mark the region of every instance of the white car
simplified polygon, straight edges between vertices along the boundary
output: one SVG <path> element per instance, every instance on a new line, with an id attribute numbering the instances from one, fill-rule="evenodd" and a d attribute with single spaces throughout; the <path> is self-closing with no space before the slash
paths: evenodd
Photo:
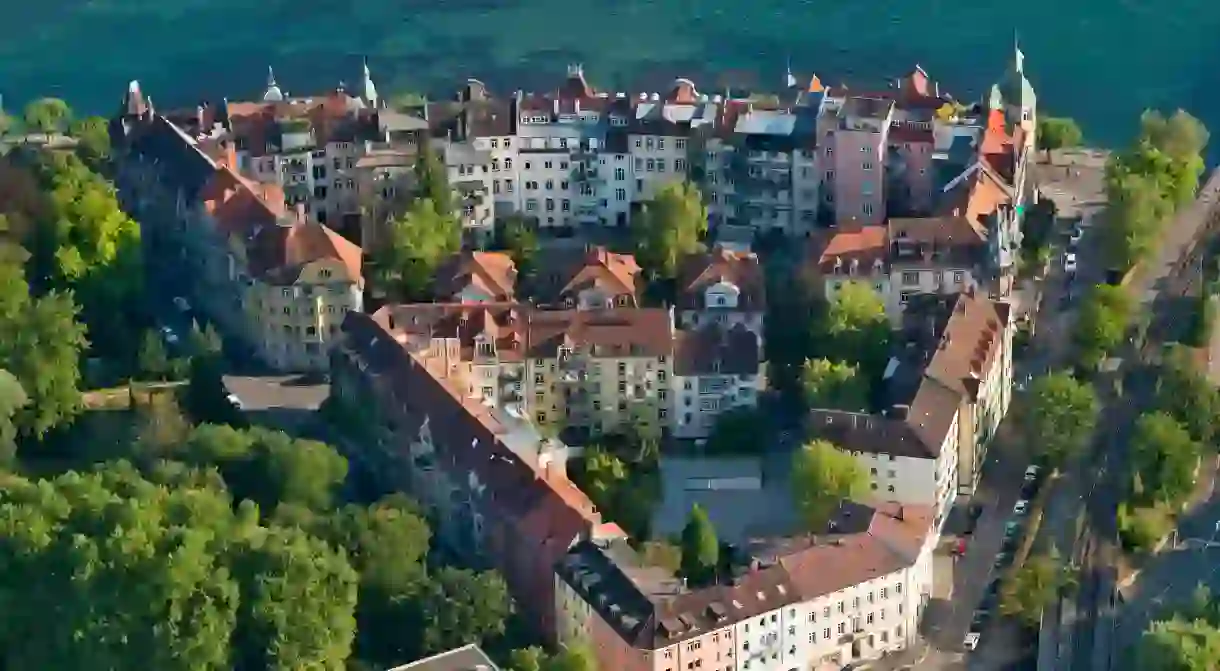
<path id="1" fill-rule="evenodd" d="M 168 344 L 173 345 L 177 344 L 180 339 L 170 326 L 162 326 L 160 330 L 164 339 Z"/>
<path id="2" fill-rule="evenodd" d="M 1063 265 L 1064 271 L 1067 273 L 1075 273 L 1077 269 L 1077 259 L 1076 254 L 1072 252 L 1069 252 L 1064 254 Z"/>
<path id="3" fill-rule="evenodd" d="M 244 405 L 239 398 L 235 395 L 230 393 L 227 397 L 228 402 L 235 408 L 239 410 L 244 410 Z"/>
<path id="4" fill-rule="evenodd" d="M 1024 476 L 1024 482 L 1029 483 L 1034 482 L 1037 478 L 1040 471 L 1039 467 L 1035 465 L 1030 465 L 1026 470 Z"/>
<path id="5" fill-rule="evenodd" d="M 1083 231 L 1081 227 L 1078 225 L 1072 229 L 1069 234 L 1069 244 L 1074 245 L 1078 244 L 1082 240 Z"/>
<path id="6" fill-rule="evenodd" d="M 1030 503 L 1026 500 L 1023 499 L 1016 502 L 1013 509 L 1013 513 L 1018 516 L 1023 516 L 1028 512 L 1029 504 Z"/>
<path id="7" fill-rule="evenodd" d="M 963 642 L 963 646 L 966 651 L 973 651 L 977 649 L 981 636 L 978 632 L 970 631 L 972 632 L 967 633 Z"/>

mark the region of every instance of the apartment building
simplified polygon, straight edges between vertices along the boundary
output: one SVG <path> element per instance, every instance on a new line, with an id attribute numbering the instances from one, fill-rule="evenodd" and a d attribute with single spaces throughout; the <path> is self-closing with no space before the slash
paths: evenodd
<path id="1" fill-rule="evenodd" d="M 235 143 L 227 141 L 202 145 L 165 117 L 156 114 L 133 81 L 122 111 L 112 124 L 119 165 L 117 181 L 123 203 L 140 223 L 150 263 L 162 277 L 185 277 L 192 304 L 218 326 L 226 336 L 274 368 L 285 371 L 325 370 L 328 348 L 341 338 L 340 324 L 348 312 L 362 310 L 363 285 L 360 248 L 327 227 L 304 217 L 303 207 L 289 209 L 279 186 L 254 182 L 238 173 Z"/>
<path id="2" fill-rule="evenodd" d="M 830 298 L 844 282 L 865 282 L 872 286 L 885 300 L 887 314 L 897 324 L 912 297 L 925 293 L 950 295 L 969 290 L 990 287 L 991 267 L 988 233 L 981 224 L 973 225 L 963 215 L 925 218 L 893 218 L 883 225 L 844 227 L 815 243 L 807 274 L 815 290 Z"/>
<path id="3" fill-rule="evenodd" d="M 470 80 L 455 103 L 430 103 L 428 115 L 434 134 L 490 153 L 489 171 L 496 216 L 519 212 L 536 220 L 541 227 L 574 227 L 581 224 L 627 226 L 634 208 L 652 196 L 658 186 L 673 179 L 684 179 L 690 167 L 691 139 L 716 122 L 717 108 L 706 96 L 698 94 L 690 80 L 678 79 L 666 95 L 599 92 L 587 83 L 582 66 L 571 65 L 563 82 L 551 93 L 516 93 L 504 99 L 494 97 L 480 81 Z"/>
<path id="4" fill-rule="evenodd" d="M 668 393 L 673 371 L 674 326 L 669 312 L 661 309 L 592 310 L 539 311 L 531 313 L 526 325 L 526 366 L 522 393 L 531 417 L 540 425 L 573 430 L 593 436 L 632 431 L 657 437 L 669 418 Z"/>
<path id="5" fill-rule="evenodd" d="M 531 282 L 530 293 L 539 304 L 559 308 L 587 310 L 596 309 L 639 307 L 644 285 L 641 269 L 633 255 L 614 253 L 602 246 L 591 246 L 584 249 L 563 249 L 547 251 L 539 255 L 538 267 Z"/>
<path id="6" fill-rule="evenodd" d="M 790 669 L 837 669 L 905 648 L 917 639 L 916 625 L 931 592 L 929 517 L 923 509 L 894 506 L 876 508 L 848 503 L 839 510 L 827 534 L 762 540 L 742 549 L 729 575 L 711 587 L 690 587 L 661 568 L 648 566 L 623 542 L 577 544 L 556 568 L 556 618 L 561 641 L 588 641 L 603 667 L 627 671 L 679 671 L 687 668 L 714 671 L 786 671 Z"/>
<path id="7" fill-rule="evenodd" d="M 490 303 L 511 303 L 515 301 L 518 273 L 514 262 L 506 253 L 494 252 L 463 251 L 451 258 L 438 269 L 433 292 L 438 301 L 467 304 Z"/>
<path id="8" fill-rule="evenodd" d="M 915 297 L 904 317 L 899 342 L 885 379 L 888 410 L 880 415 L 813 408 L 808 415 L 807 428 L 813 436 L 826 439 L 855 455 L 870 476 L 871 491 L 884 500 L 930 506 L 938 530 L 958 494 L 970 494 L 978 484 L 988 444 L 1010 404 L 1012 383 L 1011 352 L 1012 327 L 1009 306 L 969 292 L 950 296 L 926 294 Z"/>
<path id="9" fill-rule="evenodd" d="M 555 564 L 582 541 L 602 542 L 624 537 L 617 525 L 604 523 L 590 500 L 566 478 L 567 447 L 557 440 L 543 437 L 532 424 L 512 412 L 473 400 L 452 384 L 443 360 L 423 355 L 409 336 L 391 328 L 388 310 L 372 315 L 351 312 L 342 326 L 347 336 L 332 352 L 332 395 L 371 436 L 347 447 L 379 479 L 378 486 L 410 494 L 430 511 L 436 541 L 471 564 L 499 569 L 524 615 L 549 639 L 554 640 Z"/>
<path id="10" fill-rule="evenodd" d="M 434 142 L 441 156 L 446 170 L 447 181 L 454 192 L 456 213 L 461 224 L 466 241 L 473 246 L 483 246 L 490 242 L 494 233 L 493 177 L 491 171 L 491 153 L 478 149 L 467 143 L 441 141 Z"/>
<path id="11" fill-rule="evenodd" d="M 758 337 L 761 343 L 764 336 L 764 318 L 766 311 L 766 280 L 763 268 L 756 254 L 733 251 L 723 247 L 716 247 L 709 252 L 691 255 L 683 260 L 679 269 L 677 307 L 678 324 L 682 328 L 696 328 L 708 324 L 718 324 L 730 327 L 740 324 Z"/>
<path id="12" fill-rule="evenodd" d="M 350 91 L 342 84 L 320 95 L 295 96 L 282 89 L 269 68 L 267 86 L 260 100 L 202 103 L 196 108 L 167 115 L 190 135 L 203 142 L 230 141 L 235 144 L 238 172 L 254 181 L 281 187 L 288 206 L 303 205 L 307 214 L 317 222 L 338 226 L 344 216 L 380 207 L 405 185 L 393 178 L 403 175 L 402 163 L 411 164 L 421 142 L 427 138 L 428 126 L 425 120 L 387 109 L 377 93 L 367 62 L 363 68 L 358 91 Z"/>
<path id="13" fill-rule="evenodd" d="M 404 343 L 409 343 L 416 356 L 446 371 L 450 384 L 467 398 L 506 410 L 555 431 L 568 430 L 580 437 L 634 431 L 657 436 L 670 420 L 670 388 L 673 372 L 674 331 L 668 311 L 655 309 L 544 310 L 512 303 L 386 305 L 373 315 Z"/>
<path id="14" fill-rule="evenodd" d="M 723 412 L 736 408 L 755 408 L 765 385 L 759 338 L 743 324 L 723 325 L 712 322 L 693 330 L 680 331 L 675 334 L 674 365 L 670 396 L 671 436 L 681 439 L 702 439 L 711 436 L 718 418 Z"/>

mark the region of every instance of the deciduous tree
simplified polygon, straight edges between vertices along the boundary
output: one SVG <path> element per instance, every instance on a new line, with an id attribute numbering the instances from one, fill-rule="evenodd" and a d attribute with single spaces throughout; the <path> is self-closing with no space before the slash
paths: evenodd
<path id="1" fill-rule="evenodd" d="M 1147 503 L 1163 503 L 1174 507 L 1185 502 L 1190 496 L 1194 487 L 1195 474 L 1201 457 L 1201 448 L 1191 437 L 1186 429 L 1167 413 L 1155 412 L 1142 414 L 1137 421 L 1129 446 L 1132 469 L 1140 478 L 1142 492 L 1136 492 L 1136 496 Z"/>
<path id="2" fill-rule="evenodd" d="M 696 503 L 691 510 L 686 524 L 681 535 L 681 573 L 690 583 L 697 586 L 709 584 L 715 580 L 719 561 L 719 542 L 713 526 L 704 509 Z"/>
<path id="3" fill-rule="evenodd" d="M 834 362 L 824 358 L 806 360 L 802 370 L 801 381 L 806 403 L 810 408 L 835 409 L 853 411 L 863 411 L 868 409 L 869 383 L 859 375 L 859 370 L 857 366 L 841 362 Z"/>
<path id="4" fill-rule="evenodd" d="M 32 131 L 47 134 L 62 132 L 66 129 L 72 118 L 72 110 L 62 99 L 45 97 L 30 102 L 26 106 L 24 112 L 24 124 Z"/>
<path id="5" fill-rule="evenodd" d="M 17 378 L 7 371 L 0 368 L 0 469 L 11 466 L 16 455 L 18 430 L 15 420 L 16 413 L 28 403 L 29 399 Z"/>
<path id="6" fill-rule="evenodd" d="M 815 533 L 824 531 L 838 505 L 845 500 L 857 499 L 867 492 L 868 482 L 866 474 L 855 458 L 827 441 L 816 440 L 799 449 L 793 458 L 790 480 L 794 501 L 806 527 Z"/>
<path id="7" fill-rule="evenodd" d="M 684 181 L 675 181 L 662 186 L 644 206 L 641 213 L 632 219 L 632 229 L 637 245 L 637 255 L 643 267 L 659 279 L 670 280 L 676 277 L 680 261 L 688 255 L 699 251 L 702 247 L 701 240 L 708 228 L 708 213 L 699 190 L 695 185 Z"/>
<path id="8" fill-rule="evenodd" d="M 72 122 L 67 133 L 77 141 L 77 150 L 85 162 L 95 169 L 99 169 L 110 156 L 111 144 L 109 132 L 108 121 L 102 117 L 92 116 Z"/>
<path id="9" fill-rule="evenodd" d="M 1083 134 L 1078 124 L 1073 119 L 1064 117 L 1039 117 L 1036 132 L 1036 141 L 1038 148 L 1046 151 L 1048 163 L 1052 151 L 1079 146 L 1083 139 Z"/>
<path id="10" fill-rule="evenodd" d="M 881 295 L 870 285 L 858 282 L 845 282 L 835 291 L 834 295 L 825 307 L 825 314 L 814 324 L 817 331 L 816 348 L 820 356 L 858 365 L 860 373 L 867 379 L 879 378 L 889 358 L 889 344 L 892 332 L 885 310 L 885 302 Z"/>
<path id="11" fill-rule="evenodd" d="M 1123 286 L 1096 285 L 1090 291 L 1083 302 L 1077 316 L 1074 339 L 1081 365 L 1095 369 L 1105 357 L 1113 353 L 1125 341 L 1132 314 L 1132 300 Z"/>
<path id="12" fill-rule="evenodd" d="M 516 266 L 519 276 L 528 278 L 532 275 L 540 247 L 537 235 L 532 224 L 523 215 L 511 215 L 499 224 L 497 230 L 497 247 L 507 252 Z"/>
<path id="13" fill-rule="evenodd" d="M 1100 406 L 1092 386 L 1081 382 L 1066 372 L 1057 372 L 1036 378 L 1029 388 L 1028 404 L 1021 423 L 1025 430 L 1027 443 L 1053 467 L 1058 468 L 1085 450 L 1094 431 Z"/>
<path id="14" fill-rule="evenodd" d="M 242 413 L 228 399 L 229 393 L 224 383 L 219 361 L 217 357 L 207 356 L 195 356 L 190 360 L 188 381 L 183 397 L 183 409 L 196 423 L 226 424 L 241 427 L 247 423 Z"/>
<path id="15" fill-rule="evenodd" d="M 552 657 L 545 665 L 545 671 L 598 671 L 599 667 L 596 658 L 589 647 L 583 644 L 578 644 L 563 648 Z"/>
<path id="16" fill-rule="evenodd" d="M 1056 553 L 1052 550 L 1050 554 L 1036 554 L 1029 556 L 1023 564 L 1013 570 L 1009 578 L 1005 583 L 1001 595 L 1001 613 L 1017 618 L 1025 627 L 1034 628 L 1039 626 L 1043 610 L 1051 604 L 1067 584 L 1067 574 L 1061 566 Z"/>
<path id="17" fill-rule="evenodd" d="M 389 222 L 385 241 L 374 253 L 377 285 L 393 300 L 413 301 L 424 300 L 429 296 L 435 274 L 441 263 L 461 247 L 461 226 L 451 212 L 440 208 L 431 200 L 420 199 L 413 202 L 405 215 Z"/>
<path id="18" fill-rule="evenodd" d="M 142 377 L 147 380 L 164 380 L 169 370 L 169 356 L 159 331 L 153 330 L 147 330 L 143 335 L 137 357 L 137 370 Z"/>

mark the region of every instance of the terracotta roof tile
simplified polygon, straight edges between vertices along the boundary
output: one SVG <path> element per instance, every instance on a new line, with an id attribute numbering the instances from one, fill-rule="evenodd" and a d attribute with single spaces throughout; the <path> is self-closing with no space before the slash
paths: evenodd
<path id="1" fill-rule="evenodd" d="M 747 311 L 765 311 L 766 302 L 765 277 L 757 255 L 750 253 L 739 253 L 723 248 L 717 248 L 709 252 L 685 257 L 679 272 L 679 287 L 678 306 L 683 309 L 704 309 L 705 292 L 708 287 L 723 281 L 731 282 L 741 291 L 737 309 Z"/>
<path id="2" fill-rule="evenodd" d="M 514 300 L 517 276 L 517 271 L 514 263 L 509 255 L 499 252 L 461 252 L 450 259 L 437 271 L 437 295 L 446 300 L 454 300 L 470 284 L 475 284 L 478 288 L 497 302 L 510 302 Z"/>
<path id="3" fill-rule="evenodd" d="M 714 323 L 697 330 L 680 331 L 675 334 L 674 357 L 674 374 L 678 376 L 693 376 L 717 374 L 732 375 L 757 375 L 760 368 L 761 353 L 757 336 L 740 323 L 729 329 Z"/>
<path id="4" fill-rule="evenodd" d="M 982 261 L 986 246 L 985 232 L 962 216 L 945 216 L 925 218 L 893 218 L 888 221 L 889 260 L 891 267 L 903 264 L 926 265 L 930 264 L 943 265 L 973 266 Z"/>
<path id="5" fill-rule="evenodd" d="M 812 265 L 824 274 L 834 273 L 836 266 L 845 271 L 850 266 L 852 261 L 856 261 L 858 268 L 865 272 L 869 271 L 877 261 L 885 262 L 888 251 L 887 227 L 880 224 L 839 228 L 824 239 L 814 243 Z"/>
<path id="6" fill-rule="evenodd" d="M 408 342 L 418 338 L 420 343 L 433 338 L 457 339 L 459 343 L 462 361 L 472 361 L 475 356 L 476 336 L 485 335 L 495 343 L 499 360 L 511 362 L 523 360 L 525 352 L 525 338 L 528 306 L 513 303 L 455 304 L 424 303 L 420 304 L 397 304 L 383 307 L 377 314 L 391 333 L 409 335 Z"/>
<path id="7" fill-rule="evenodd" d="M 528 356 L 532 358 L 554 357 L 560 347 L 591 351 L 594 356 L 627 357 L 654 357 L 671 355 L 673 350 L 673 330 L 669 312 L 663 309 L 639 309 L 628 308 L 601 310 L 534 311 L 528 315 L 526 340 Z"/>
<path id="8" fill-rule="evenodd" d="M 257 229 L 247 243 L 247 259 L 252 274 L 276 283 L 293 283 L 307 264 L 327 259 L 340 261 L 353 281 L 360 282 L 362 277 L 362 249 L 324 225 L 310 221 L 295 221 L 291 224 L 267 226 Z"/>
<path id="9" fill-rule="evenodd" d="M 629 305 L 637 306 L 641 284 L 640 276 L 641 270 L 633 255 L 615 253 L 599 246 L 584 250 L 558 250 L 543 254 L 538 263 L 539 270 L 535 273 L 535 292 L 543 303 L 558 305 L 570 298 L 574 300 L 579 292 L 598 285 L 612 297 L 624 296 L 629 298 Z"/>

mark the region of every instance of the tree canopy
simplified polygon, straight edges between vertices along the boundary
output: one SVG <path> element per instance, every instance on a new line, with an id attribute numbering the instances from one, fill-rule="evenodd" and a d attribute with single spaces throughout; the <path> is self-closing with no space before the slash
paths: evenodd
<path id="1" fill-rule="evenodd" d="M 708 213 L 701 194 L 694 184 L 684 181 L 673 181 L 659 188 L 651 200 L 645 203 L 640 214 L 632 218 L 632 229 L 637 245 L 637 256 L 642 266 L 659 279 L 671 280 L 676 277 L 681 259 L 702 249 L 702 236 L 706 233 L 708 225 Z"/>
<path id="2" fill-rule="evenodd" d="M 1170 414 L 1187 429 L 1193 439 L 1202 445 L 1213 446 L 1220 435 L 1220 389 L 1214 386 L 1204 371 L 1199 370 L 1193 353 L 1188 347 L 1170 346 L 1163 354 L 1156 376 L 1155 408 Z"/>
<path id="3" fill-rule="evenodd" d="M 40 133 L 49 134 L 65 131 L 73 116 L 71 108 L 61 99 L 50 97 L 44 97 L 29 102 L 24 109 L 23 120 L 25 125 L 29 130 Z"/>
<path id="4" fill-rule="evenodd" d="M 1138 503 L 1160 503 L 1175 507 L 1187 501 L 1193 491 L 1196 471 L 1202 454 L 1201 446 L 1192 439 L 1188 431 L 1169 414 L 1161 412 L 1144 413 L 1138 418 L 1129 446 L 1130 461 L 1135 480 L 1133 493 Z"/>
<path id="5" fill-rule="evenodd" d="M 520 277 L 530 277 L 535 268 L 535 264 L 540 248 L 537 234 L 531 222 L 521 215 L 515 215 L 509 217 L 498 225 L 496 247 L 505 251 L 512 258 Z"/>
<path id="6" fill-rule="evenodd" d="M 1062 589 L 1070 585 L 1069 574 L 1066 568 L 1062 566 L 1056 553 L 1053 551 L 1047 554 L 1040 553 L 1029 556 L 1023 564 L 1013 569 L 1009 578 L 1004 584 L 1001 594 L 1001 613 L 1017 618 L 1025 627 L 1036 629 L 1039 625 L 1044 609 L 1052 604 Z"/>
<path id="7" fill-rule="evenodd" d="M 806 404 L 811 408 L 848 410 L 849 411 L 867 411 L 869 403 L 869 381 L 860 377 L 858 366 L 840 362 L 836 363 L 824 358 L 806 360 L 802 370 L 801 378 Z"/>
<path id="8" fill-rule="evenodd" d="M 821 356 L 856 365 L 866 381 L 879 378 L 889 357 L 889 345 L 892 331 L 886 313 L 884 298 L 869 284 L 858 282 L 844 282 L 836 291 L 825 307 L 825 313 L 815 326 L 817 330 L 817 349 Z"/>
<path id="9" fill-rule="evenodd" d="M 1083 139 L 1083 133 L 1074 119 L 1063 117 L 1039 117 L 1036 132 L 1036 140 L 1038 148 L 1046 151 L 1049 160 L 1050 152 L 1055 150 L 1079 146 Z"/>
<path id="10" fill-rule="evenodd" d="M 1027 443 L 1052 466 L 1058 468 L 1086 449 L 1094 431 L 1100 407 L 1096 394 L 1092 386 L 1082 382 L 1065 372 L 1057 372 L 1036 378 L 1029 387 L 1027 408 L 1022 418 L 1022 425 L 1026 434 Z"/>
<path id="11" fill-rule="evenodd" d="M 1220 667 L 1220 602 L 1213 597 L 1206 587 L 1200 586 L 1191 602 L 1170 610 L 1150 622 L 1147 628 L 1135 646 L 1135 668 L 1145 671 L 1209 671 Z"/>
<path id="12" fill-rule="evenodd" d="M 815 532 L 824 531 L 838 505 L 845 500 L 858 499 L 868 491 L 867 475 L 854 457 L 827 441 L 816 440 L 807 444 L 794 454 L 790 478 L 793 498 L 802 519 L 808 529 Z"/>
<path id="13" fill-rule="evenodd" d="M 681 534 L 681 574 L 692 584 L 698 586 L 712 583 L 715 579 L 719 563 L 719 542 L 713 526 L 704 509 L 696 503 L 690 511 L 687 522 Z"/>
<path id="14" fill-rule="evenodd" d="M 1091 289 L 1080 307 L 1075 325 L 1074 340 L 1081 365 L 1095 369 L 1105 357 L 1113 354 L 1126 339 L 1127 328 L 1131 321 L 1133 306 L 1131 297 L 1123 286 L 1097 285 Z"/>
<path id="15" fill-rule="evenodd" d="M 426 300 L 430 294 L 434 277 L 442 262 L 461 249 L 461 226 L 450 210 L 446 210 L 424 197 L 413 202 L 404 215 L 388 222 L 385 241 L 374 252 L 375 282 L 391 300 L 412 301 Z"/>

